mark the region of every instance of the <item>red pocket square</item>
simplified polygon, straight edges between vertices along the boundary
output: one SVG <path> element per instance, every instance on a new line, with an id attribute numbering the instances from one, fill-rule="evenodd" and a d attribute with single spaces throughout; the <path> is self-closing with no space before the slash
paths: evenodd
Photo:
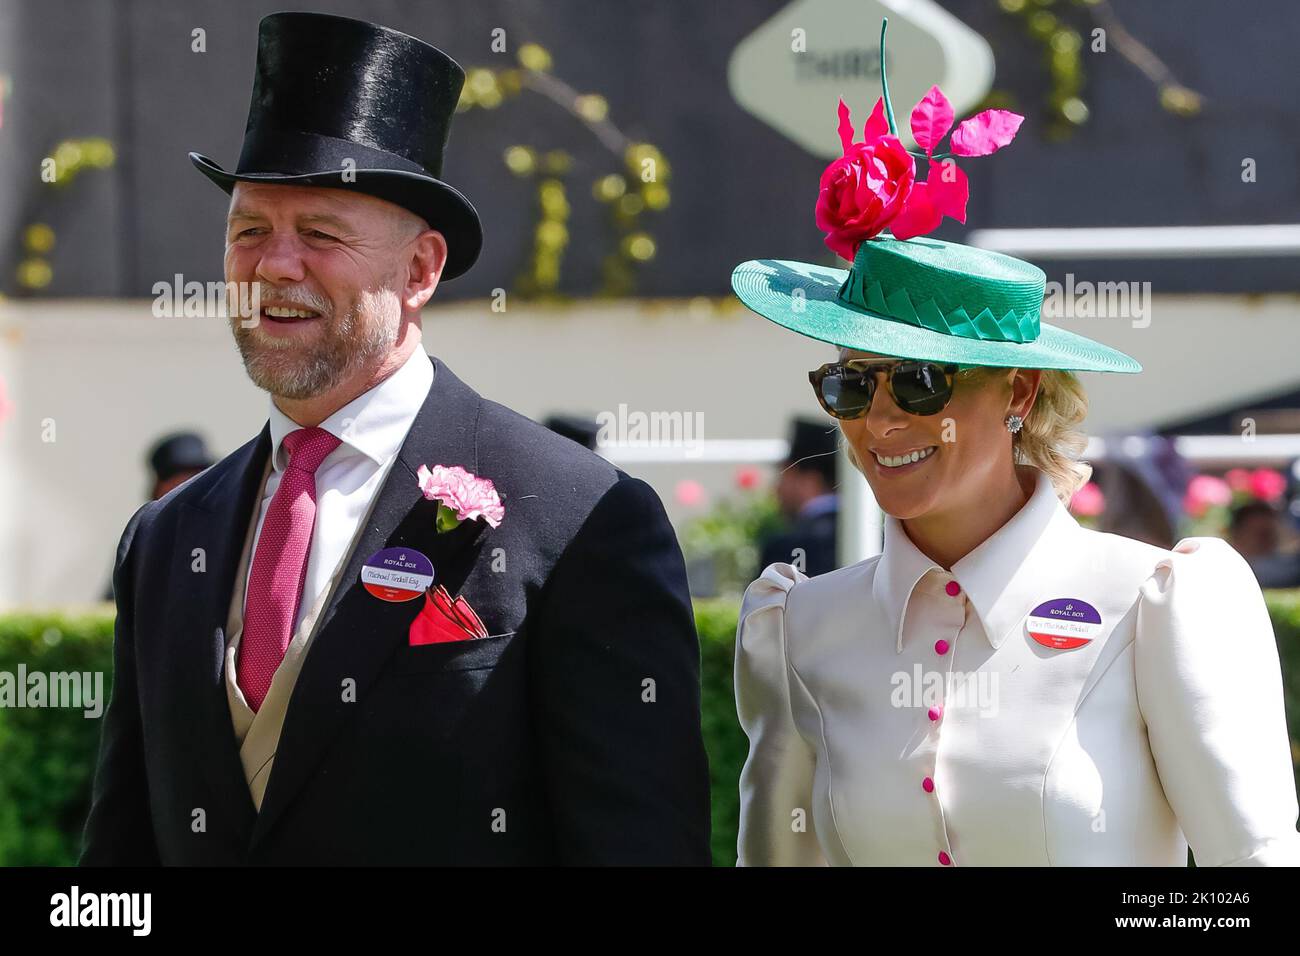
<path id="1" fill-rule="evenodd" d="M 486 630 L 463 596 L 458 596 L 454 601 L 444 587 L 439 586 L 433 589 L 432 599 L 435 606 L 444 616 L 468 632 L 473 637 L 482 637 L 487 636 Z"/>
<path id="2" fill-rule="evenodd" d="M 478 616 L 463 596 L 458 596 L 453 604 L 453 608 L 457 613 L 463 625 L 472 631 L 479 637 L 488 637 L 486 628 Z"/>
<path id="3" fill-rule="evenodd" d="M 487 636 L 486 629 L 463 597 L 459 597 L 453 601 L 442 585 L 426 591 L 424 608 L 412 623 L 409 632 L 409 644 L 412 646 L 474 639 Z"/>

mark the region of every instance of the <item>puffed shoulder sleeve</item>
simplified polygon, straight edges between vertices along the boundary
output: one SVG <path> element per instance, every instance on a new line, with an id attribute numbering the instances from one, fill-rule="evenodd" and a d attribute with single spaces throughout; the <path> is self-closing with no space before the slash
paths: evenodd
<path id="1" fill-rule="evenodd" d="M 1184 538 L 1173 553 L 1161 559 L 1141 587 L 1135 642 L 1135 665 L 1138 699 L 1158 773 L 1170 804 L 1200 866 L 1231 865 L 1300 865 L 1300 836 L 1296 829 L 1298 809 L 1286 723 L 1279 660 L 1271 622 L 1259 587 L 1247 562 L 1224 540 L 1208 537 Z"/>
<path id="2" fill-rule="evenodd" d="M 811 805 L 815 761 L 813 748 L 800 736 L 791 711 L 791 679 L 786 650 L 785 611 L 788 592 L 807 577 L 788 564 L 772 564 L 747 589 L 741 607 L 736 641 L 735 688 L 739 721 L 751 744 L 741 773 L 738 866 L 787 866 L 826 865 L 815 834 Z"/>

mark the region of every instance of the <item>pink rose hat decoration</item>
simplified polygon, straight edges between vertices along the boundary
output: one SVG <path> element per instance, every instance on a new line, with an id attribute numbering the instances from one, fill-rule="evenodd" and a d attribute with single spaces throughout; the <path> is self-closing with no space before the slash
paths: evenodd
<path id="1" fill-rule="evenodd" d="M 824 232 L 826 245 L 840 257 L 851 261 L 860 242 L 875 236 L 899 215 L 914 183 L 915 163 L 897 136 L 891 134 L 884 114 L 883 99 L 879 99 L 864 128 L 864 143 L 855 143 L 849 108 L 841 98 L 839 102 L 839 133 L 844 155 L 828 165 L 821 177 L 815 216 L 817 226 Z"/>
<path id="2" fill-rule="evenodd" d="M 938 86 L 932 86 L 911 111 L 910 128 L 921 153 L 907 152 L 897 135 L 884 64 L 884 27 L 882 23 L 881 48 L 881 79 L 883 91 L 865 125 L 863 143 L 854 143 L 850 110 L 841 98 L 838 108 L 840 138 L 844 155 L 831 162 L 822 174 L 814 218 L 830 250 L 852 263 L 859 245 L 888 228 L 895 239 L 905 240 L 935 231 L 945 216 L 965 224 L 969 182 L 953 158 L 990 155 L 1013 141 L 1024 119 L 1023 115 L 1000 109 L 985 110 L 953 127 L 954 109 Z M 927 179 L 917 180 L 915 160 L 924 158 L 928 164 Z M 949 152 L 936 152 L 941 140 L 951 131 Z"/>

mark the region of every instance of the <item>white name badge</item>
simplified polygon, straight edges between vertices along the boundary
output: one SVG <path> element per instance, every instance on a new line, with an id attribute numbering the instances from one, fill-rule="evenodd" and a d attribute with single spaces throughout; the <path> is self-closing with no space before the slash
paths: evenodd
<path id="1" fill-rule="evenodd" d="M 1040 645 L 1056 650 L 1067 650 L 1081 647 L 1089 643 L 1102 632 L 1102 621 L 1099 613 L 1093 605 L 1076 598 L 1059 598 L 1042 603 L 1031 611 L 1026 620 L 1026 627 L 1030 637 Z"/>
<path id="2" fill-rule="evenodd" d="M 413 600 L 422 596 L 434 581 L 434 570 L 430 559 L 421 552 L 404 548 L 390 548 L 378 552 L 366 560 L 360 575 L 363 585 L 369 593 L 385 601 L 398 602 Z"/>

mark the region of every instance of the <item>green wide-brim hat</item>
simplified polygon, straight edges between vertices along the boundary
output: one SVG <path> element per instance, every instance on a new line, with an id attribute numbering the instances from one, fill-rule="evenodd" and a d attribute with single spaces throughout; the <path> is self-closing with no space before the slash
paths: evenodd
<path id="1" fill-rule="evenodd" d="M 754 312 L 794 332 L 841 347 L 896 357 L 967 365 L 1131 373 L 1141 372 L 1141 364 L 1123 352 L 1083 336 L 1040 321 L 1046 286 L 1045 272 L 1029 263 L 1001 253 L 926 237 L 903 240 L 882 236 L 861 242 L 850 270 L 787 260 L 750 260 L 734 268 L 731 285 L 739 299 Z"/>

